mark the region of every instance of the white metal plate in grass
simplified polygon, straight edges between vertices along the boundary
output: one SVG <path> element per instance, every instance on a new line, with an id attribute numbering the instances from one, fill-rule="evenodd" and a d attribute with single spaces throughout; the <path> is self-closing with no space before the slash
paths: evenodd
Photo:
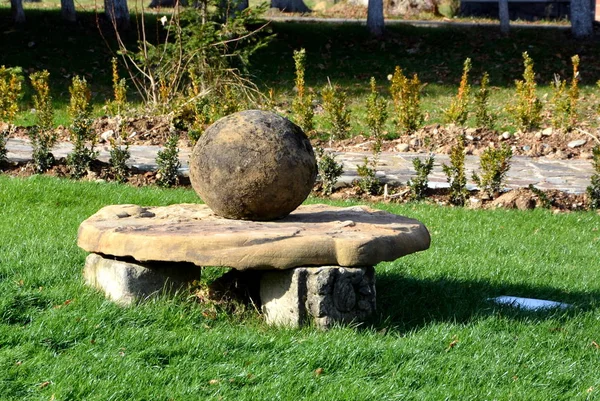
<path id="1" fill-rule="evenodd" d="M 520 308 L 521 309 L 534 311 L 546 309 L 553 309 L 557 308 L 564 309 L 570 307 L 571 305 L 565 303 L 553 301 L 529 298 L 525 298 L 512 296 L 501 296 L 490 299 L 499 304 L 514 307 Z"/>

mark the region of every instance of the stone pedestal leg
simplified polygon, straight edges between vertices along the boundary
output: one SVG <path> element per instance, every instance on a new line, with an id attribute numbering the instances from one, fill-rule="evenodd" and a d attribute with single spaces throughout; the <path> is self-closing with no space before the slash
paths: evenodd
<path id="1" fill-rule="evenodd" d="M 174 291 L 183 287 L 189 283 L 200 278 L 201 269 L 193 264 L 161 262 L 160 264 L 150 264 L 133 261 L 122 261 L 92 253 L 86 259 L 84 270 L 84 278 L 87 284 L 103 291 L 109 299 L 124 305 L 130 304 L 137 299 L 142 299 L 166 291 Z"/>
<path id="2" fill-rule="evenodd" d="M 262 274 L 260 286 L 260 296 L 262 304 L 262 310 L 269 324 L 299 327 L 312 321 L 318 328 L 330 328 L 335 322 L 344 323 L 363 320 L 373 313 L 376 307 L 375 274 L 373 267 L 355 268 L 331 267 L 303 267 L 279 271 L 267 271 Z"/>

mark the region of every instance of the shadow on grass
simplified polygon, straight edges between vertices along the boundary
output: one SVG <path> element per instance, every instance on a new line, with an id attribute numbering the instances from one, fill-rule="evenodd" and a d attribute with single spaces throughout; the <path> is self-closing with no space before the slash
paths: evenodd
<path id="1" fill-rule="evenodd" d="M 524 319 L 538 321 L 553 318 L 568 316 L 596 307 L 600 292 L 567 292 L 556 288 L 509 284 L 503 285 L 495 285 L 485 281 L 459 280 L 445 278 L 433 280 L 413 278 L 391 273 L 377 276 L 377 317 L 370 322 L 375 329 L 391 328 L 403 332 L 413 330 L 437 322 L 467 323 L 477 319 L 500 314 L 505 317 L 517 320 Z M 541 299 L 567 303 L 574 307 L 566 309 L 546 309 L 531 311 L 497 304 L 489 299 L 505 295 Z"/>

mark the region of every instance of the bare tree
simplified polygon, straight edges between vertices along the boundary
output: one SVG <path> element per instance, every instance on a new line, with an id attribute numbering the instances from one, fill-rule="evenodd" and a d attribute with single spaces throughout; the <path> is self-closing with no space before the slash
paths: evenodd
<path id="1" fill-rule="evenodd" d="M 302 0 L 271 0 L 271 8 L 276 8 L 282 11 L 287 12 L 300 12 L 302 13 L 311 11 Z"/>
<path id="2" fill-rule="evenodd" d="M 573 36 L 578 39 L 587 38 L 593 34 L 593 20 L 590 0 L 571 0 L 571 28 Z"/>
<path id="3" fill-rule="evenodd" d="M 499 13 L 500 27 L 501 33 L 507 35 L 510 30 L 510 21 L 508 5 L 508 0 L 499 0 L 498 6 L 499 8 Z"/>
<path id="4" fill-rule="evenodd" d="M 63 19 L 69 22 L 75 22 L 77 17 L 76 18 L 76 13 L 75 9 L 74 0 L 61 0 L 61 14 Z"/>
<path id="5" fill-rule="evenodd" d="M 14 22 L 18 24 L 26 22 L 25 21 L 25 15 L 23 7 L 22 0 L 11 0 L 11 10 Z"/>
<path id="6" fill-rule="evenodd" d="M 116 29 L 128 29 L 130 26 L 130 16 L 126 0 L 104 0 L 105 13 L 109 20 Z"/>
<path id="7" fill-rule="evenodd" d="M 383 35 L 384 29 L 383 0 L 368 0 L 367 27 L 370 33 L 374 36 L 379 36 Z"/>

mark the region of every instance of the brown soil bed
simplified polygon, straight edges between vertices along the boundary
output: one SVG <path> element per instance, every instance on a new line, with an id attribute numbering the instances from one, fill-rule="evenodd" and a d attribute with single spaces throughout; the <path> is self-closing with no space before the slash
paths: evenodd
<path id="1" fill-rule="evenodd" d="M 479 155 L 488 147 L 492 146 L 507 145 L 513 150 L 513 154 L 532 157 L 543 157 L 559 159 L 567 159 L 576 158 L 591 159 L 593 146 L 600 144 L 600 139 L 589 131 L 581 130 L 565 133 L 550 128 L 534 132 L 509 134 L 492 130 L 469 128 L 465 129 L 452 126 L 442 126 L 438 124 L 426 126 L 412 135 L 384 141 L 382 150 L 389 152 L 431 152 L 441 154 L 448 154 L 460 133 L 466 137 L 466 154 L 471 155 Z M 362 136 L 356 136 L 349 139 L 338 141 L 333 144 L 334 149 L 342 151 L 370 151 L 372 141 Z M 326 146 L 330 144 L 326 141 L 322 141 L 317 145 Z M 578 144 L 574 141 L 585 141 L 582 145 Z"/>

